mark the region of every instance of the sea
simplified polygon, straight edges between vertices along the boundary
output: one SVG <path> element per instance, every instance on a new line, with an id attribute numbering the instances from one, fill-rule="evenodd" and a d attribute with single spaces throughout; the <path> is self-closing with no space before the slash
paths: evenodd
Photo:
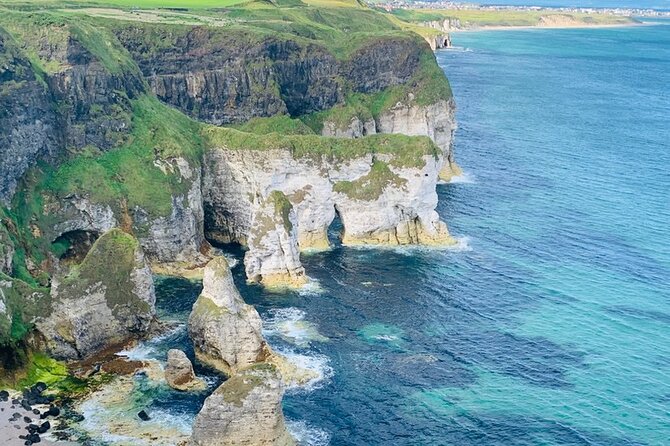
<path id="1" fill-rule="evenodd" d="M 465 174 L 438 187 L 440 215 L 460 243 L 451 249 L 405 248 L 364 249 L 339 246 L 337 224 L 330 230 L 335 249 L 302 256 L 311 284 L 300 291 L 271 292 L 245 282 L 240 249 L 228 249 L 228 258 L 239 260 L 233 271 L 243 297 L 260 311 L 269 343 L 295 362 L 319 372 L 319 378 L 302 387 L 289 388 L 283 404 L 288 426 L 301 445 L 453 445 L 605 445 L 670 445 L 670 24 L 662 21 L 654 25 L 622 28 L 465 32 L 452 35 L 455 48 L 437 52 L 436 59 L 449 77 L 458 106 L 456 157 Z M 167 348 L 183 348 L 192 356 L 184 324 L 201 286 L 198 282 L 161 278 L 157 284 L 160 316 L 180 323 L 173 333 L 137 347 L 134 355 L 164 360 Z M 153 416 L 187 431 L 207 394 L 181 394 L 162 389 L 141 400 L 144 408 Z M 213 376 L 206 376 L 212 390 L 220 382 Z"/>

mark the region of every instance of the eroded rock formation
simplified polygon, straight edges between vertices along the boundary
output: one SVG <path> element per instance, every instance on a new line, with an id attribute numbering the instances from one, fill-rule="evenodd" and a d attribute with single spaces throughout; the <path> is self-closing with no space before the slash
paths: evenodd
<path id="1" fill-rule="evenodd" d="M 206 208 L 229 240 L 245 243 L 249 249 L 244 260 L 249 279 L 272 283 L 279 277 L 289 284 L 303 274 L 299 260 L 299 250 L 328 248 L 328 229 L 338 213 L 344 227 L 343 244 L 388 244 L 392 245 L 421 244 L 447 245 L 454 242 L 435 211 L 437 200 L 435 186 L 442 163 L 439 152 L 413 160 L 415 164 L 403 166 L 395 154 L 364 155 L 344 160 L 296 156 L 287 150 L 233 150 L 222 147 L 208 152 L 207 169 L 204 176 Z"/>
<path id="2" fill-rule="evenodd" d="M 204 271 L 203 290 L 193 307 L 189 320 L 189 334 L 194 346 L 197 360 L 229 375 L 240 369 L 251 365 L 264 359 L 265 351 L 265 343 L 261 331 L 261 320 L 256 310 L 244 302 L 235 285 L 227 262 L 224 257 L 216 257 L 208 263 Z"/>
<path id="3" fill-rule="evenodd" d="M 286 428 L 281 403 L 284 390 L 280 374 L 272 364 L 260 363 L 240 371 L 225 382 L 210 396 L 206 400 L 195 420 L 189 446 L 291 446 L 296 444 Z"/>
<path id="4" fill-rule="evenodd" d="M 169 349 L 167 356 L 167 360 L 165 368 L 165 378 L 169 386 L 175 389 L 184 391 L 189 390 L 203 390 L 206 386 L 204 382 L 196 376 L 191 362 L 183 351 L 176 349 Z"/>
<path id="5" fill-rule="evenodd" d="M 148 331 L 155 316 L 155 294 L 153 280 L 140 246 L 136 239 L 118 229 L 113 229 L 100 237 L 93 246 L 82 263 L 72 269 L 68 276 L 54 279 L 51 289 L 52 311 L 37 322 L 37 328 L 47 341 L 47 349 L 55 358 L 70 359 L 81 359 L 105 348 L 139 336 Z"/>

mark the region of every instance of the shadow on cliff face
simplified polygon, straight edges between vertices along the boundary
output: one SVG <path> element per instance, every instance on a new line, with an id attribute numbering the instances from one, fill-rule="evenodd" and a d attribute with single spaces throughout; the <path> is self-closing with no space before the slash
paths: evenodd
<path id="1" fill-rule="evenodd" d="M 60 253 L 59 258 L 63 263 L 68 265 L 81 263 L 95 242 L 99 238 L 100 233 L 96 231 L 80 230 L 72 230 L 64 233 L 55 239 L 52 245 L 56 248 L 56 252 Z"/>
<path id="2" fill-rule="evenodd" d="M 328 241 L 331 247 L 336 248 L 342 246 L 342 239 L 344 232 L 344 227 L 339 212 L 336 208 L 335 213 L 335 217 L 329 226 L 327 231 Z"/>

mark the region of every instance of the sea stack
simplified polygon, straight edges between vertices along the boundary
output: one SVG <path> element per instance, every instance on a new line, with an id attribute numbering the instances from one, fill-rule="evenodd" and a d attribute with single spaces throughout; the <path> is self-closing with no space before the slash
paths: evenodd
<path id="1" fill-rule="evenodd" d="M 265 350 L 265 342 L 262 337 L 260 317 L 255 309 L 244 302 L 235 285 L 228 263 L 224 257 L 216 257 L 207 264 L 204 271 L 203 290 L 193 307 L 189 320 L 189 333 L 194 345 L 196 357 L 199 361 L 228 375 L 232 375 L 236 371 L 262 360 Z"/>
<path id="2" fill-rule="evenodd" d="M 260 363 L 240 371 L 225 382 L 210 396 L 206 400 L 195 420 L 189 446 L 292 446 L 296 443 L 286 428 L 281 403 L 284 391 L 279 372 L 273 365 Z"/>

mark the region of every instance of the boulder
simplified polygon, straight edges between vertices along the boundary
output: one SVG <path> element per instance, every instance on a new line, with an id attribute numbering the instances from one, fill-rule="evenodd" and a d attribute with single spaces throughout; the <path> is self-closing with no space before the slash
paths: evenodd
<path id="1" fill-rule="evenodd" d="M 189 446 L 286 446 L 295 445 L 295 442 L 286 428 L 281 403 L 284 390 L 279 373 L 273 365 L 260 363 L 241 371 L 226 381 L 210 396 L 206 399 L 202 409 L 195 420 Z"/>
<path id="2" fill-rule="evenodd" d="M 165 370 L 165 378 L 169 386 L 175 389 L 184 391 L 187 390 L 201 390 L 206 387 L 205 383 L 200 379 L 196 377 L 191 362 L 183 351 L 176 349 L 170 349 L 167 355 L 167 362 Z"/>
<path id="3" fill-rule="evenodd" d="M 66 277 L 53 279 L 51 293 L 53 311 L 37 322 L 37 328 L 45 338 L 48 352 L 57 359 L 82 359 L 106 348 L 141 336 L 148 331 L 155 316 L 155 293 L 152 275 L 146 263 L 139 242 L 132 236 L 118 229 L 112 229 L 97 240 L 80 265 L 74 266 Z"/>

